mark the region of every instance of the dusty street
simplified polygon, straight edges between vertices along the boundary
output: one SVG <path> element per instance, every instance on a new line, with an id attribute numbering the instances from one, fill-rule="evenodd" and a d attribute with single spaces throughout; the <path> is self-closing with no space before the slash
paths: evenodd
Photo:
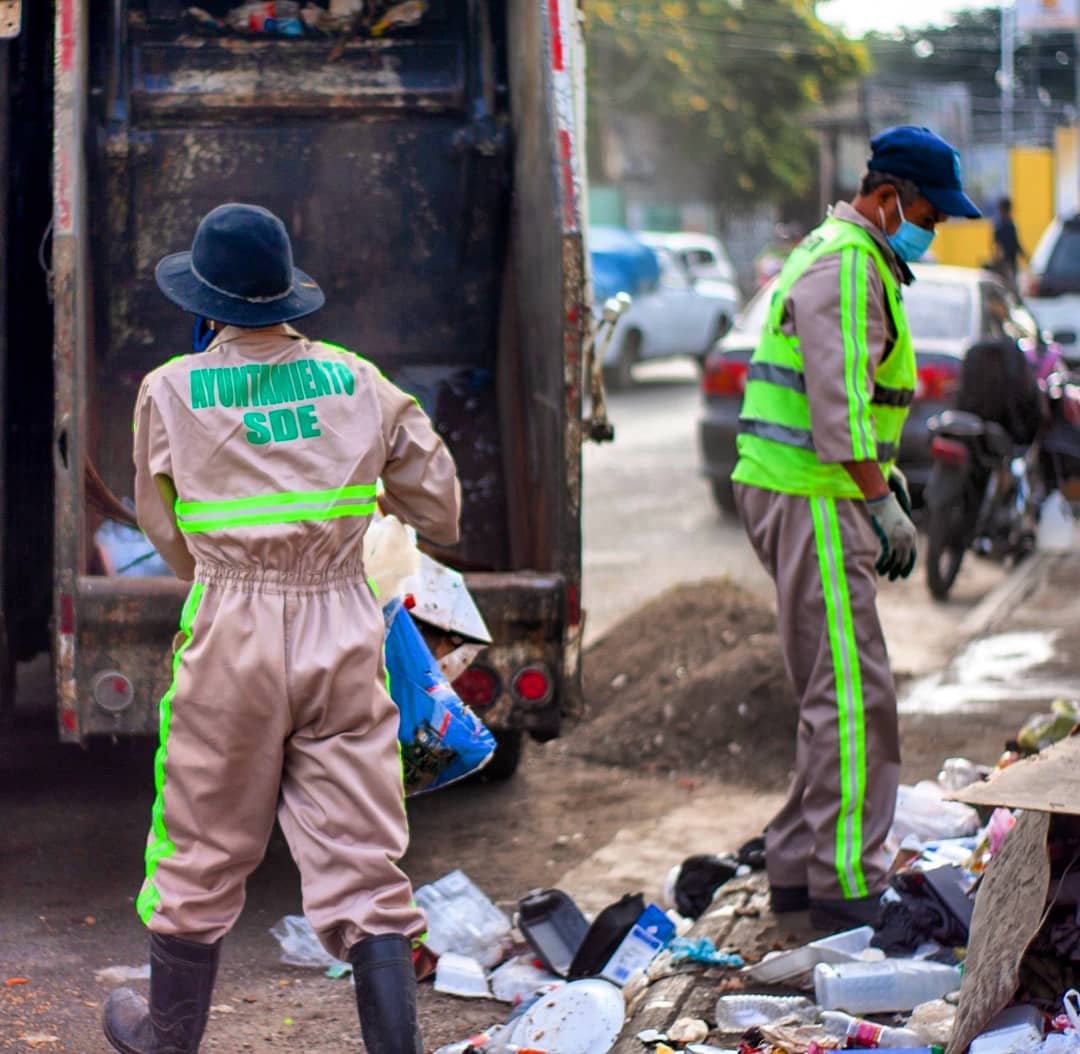
<path id="1" fill-rule="evenodd" d="M 16 735 L 0 742 L 0 806 L 6 821 L 0 829 L 0 1050 L 42 1050 L 105 1054 L 97 1018 L 109 985 L 94 976 L 102 968 L 146 963 L 145 938 L 132 909 L 142 870 L 141 849 L 151 801 L 150 743 L 97 744 L 86 753 L 54 744 L 47 669 L 41 661 L 22 671 L 20 722 Z M 564 741 L 529 749 L 519 775 L 505 786 L 466 785 L 411 804 L 412 847 L 406 865 L 418 885 L 459 866 L 508 911 L 529 888 L 558 885 L 593 910 L 631 889 L 655 896 L 668 868 L 691 852 L 727 849 L 760 830 L 783 788 L 715 780 L 705 771 L 655 770 L 647 756 L 620 767 L 582 760 L 572 728 Z M 589 642 L 596 642 L 621 619 L 675 583 L 728 577 L 769 600 L 769 584 L 735 524 L 721 520 L 698 473 L 696 441 L 697 391 L 691 366 L 675 365 L 643 369 L 641 386 L 612 400 L 618 443 L 585 451 L 585 586 Z M 204 1051 L 218 1052 L 290 1050 L 322 1054 L 360 1047 L 350 984 L 282 965 L 268 929 L 279 917 L 300 911 L 298 879 L 281 836 L 274 836 L 267 858 L 251 880 L 245 917 L 227 943 Z M 997 567 L 966 565 L 952 604 L 931 605 L 921 576 L 883 591 L 882 605 L 895 666 L 906 682 L 939 669 L 961 640 L 963 616 L 1004 577 Z M 970 712 L 942 713 L 928 687 L 930 703 L 916 705 L 905 719 L 908 776 L 930 775 L 945 755 L 966 746 L 978 760 L 992 761 L 1019 711 L 989 707 Z M 502 1005 L 448 999 L 423 986 L 421 1000 L 428 1050 L 506 1015 Z M 2 985 L 10 978 L 26 978 L 26 984 Z"/>

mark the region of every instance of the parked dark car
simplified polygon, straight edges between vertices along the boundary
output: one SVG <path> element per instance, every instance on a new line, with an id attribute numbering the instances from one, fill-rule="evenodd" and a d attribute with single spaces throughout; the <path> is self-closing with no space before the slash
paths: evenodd
<path id="1" fill-rule="evenodd" d="M 969 348 L 981 340 L 1007 338 L 1017 341 L 1025 351 L 1042 344 L 1038 327 L 1029 309 L 994 273 L 976 269 L 926 265 L 915 267 L 917 280 L 903 292 L 917 357 L 918 377 L 914 402 L 903 434 L 898 462 L 910 482 L 913 500 L 918 504 L 931 468 L 927 419 L 952 406 L 963 360 Z M 716 504 L 727 513 L 735 510 L 730 476 L 736 460 L 737 425 L 749 362 L 763 326 L 775 283 L 770 283 L 756 294 L 727 335 L 717 342 L 706 361 L 701 383 L 704 411 L 699 430 L 705 476 L 709 478 Z"/>

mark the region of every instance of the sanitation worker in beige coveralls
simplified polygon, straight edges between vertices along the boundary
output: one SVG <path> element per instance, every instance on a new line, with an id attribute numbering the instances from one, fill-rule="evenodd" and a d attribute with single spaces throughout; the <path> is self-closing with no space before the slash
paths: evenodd
<path id="1" fill-rule="evenodd" d="M 105 1008 L 105 1036 L 124 1054 L 195 1054 L 206 1024 L 221 943 L 241 912 L 246 878 L 261 861 L 276 815 L 301 873 L 304 912 L 329 953 L 352 962 L 364 1041 L 372 1054 L 421 1054 L 411 942 L 426 930 L 408 879 L 396 865 L 408 842 L 397 734 L 398 714 L 384 687 L 382 614 L 365 578 L 361 541 L 375 509 L 376 480 L 384 481 L 382 504 L 436 543 L 451 544 L 458 538 L 460 495 L 454 463 L 422 409 L 371 365 L 348 351 L 307 339 L 285 324 L 316 311 L 325 299 L 317 284 L 293 266 L 289 237 L 277 216 L 252 205 L 222 205 L 201 221 L 191 251 L 167 257 L 157 267 L 158 286 L 177 305 L 216 323 L 216 337 L 206 353 L 176 358 L 147 375 L 139 395 L 134 424 L 138 522 L 179 577 L 193 580 L 175 647 L 173 683 L 161 701 L 161 739 L 155 766 L 157 790 L 138 911 L 151 932 L 150 1004 L 127 988 L 113 992 Z"/>
<path id="2" fill-rule="evenodd" d="M 765 326 L 752 359 L 739 422 L 736 500 L 752 544 L 777 587 L 779 631 L 786 665 L 800 704 L 795 776 L 785 804 L 766 830 L 766 862 L 774 911 L 810 910 L 811 922 L 821 929 L 843 929 L 873 921 L 888 876 L 883 844 L 894 814 L 900 762 L 895 688 L 877 611 L 875 573 L 907 578 L 915 564 L 916 538 L 905 481 L 895 466 L 902 430 L 916 386 L 916 362 L 901 293 L 914 277 L 907 265 L 923 256 L 945 217 L 980 215 L 962 189 L 958 157 L 950 145 L 928 129 L 902 126 L 877 135 L 859 193 L 851 204 L 844 202 L 788 256 L 773 293 Z"/>

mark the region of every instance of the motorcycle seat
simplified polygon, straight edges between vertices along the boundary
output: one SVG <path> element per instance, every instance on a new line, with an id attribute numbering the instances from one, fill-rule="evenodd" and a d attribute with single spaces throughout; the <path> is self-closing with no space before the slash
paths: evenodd
<path id="1" fill-rule="evenodd" d="M 932 434 L 939 434 L 964 439 L 970 439 L 985 434 L 988 423 L 976 415 L 965 411 L 947 410 L 930 418 L 928 422 L 928 428 Z"/>
<path id="2" fill-rule="evenodd" d="M 1006 430 L 995 422 L 985 421 L 984 426 L 984 442 L 987 449 L 993 456 L 1005 457 L 1012 453 L 1014 445 L 1012 438 Z"/>

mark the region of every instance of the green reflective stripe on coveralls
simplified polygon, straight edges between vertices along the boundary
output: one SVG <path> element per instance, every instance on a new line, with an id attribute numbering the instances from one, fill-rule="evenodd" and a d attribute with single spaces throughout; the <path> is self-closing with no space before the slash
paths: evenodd
<path id="1" fill-rule="evenodd" d="M 371 516 L 375 510 L 376 484 L 343 487 L 332 490 L 308 492 L 289 492 L 209 502 L 177 501 L 174 506 L 179 529 L 187 534 L 254 525 L 324 520 L 353 516 Z"/>
<path id="2" fill-rule="evenodd" d="M 835 829 L 835 866 L 838 880 L 845 899 L 866 896 L 868 891 L 862 868 L 862 822 L 866 790 L 866 741 L 861 668 L 844 565 L 844 556 L 834 498 L 812 498 L 810 502 L 815 534 L 835 681 L 840 762 L 841 803 Z"/>
<path id="3" fill-rule="evenodd" d="M 164 820 L 164 803 L 165 769 L 172 712 L 172 703 L 176 690 L 176 684 L 183 653 L 191 642 L 194 623 L 205 587 L 202 583 L 194 583 L 181 612 L 180 629 L 186 636 L 173 655 L 171 683 L 159 703 L 159 745 L 155 755 L 155 799 L 152 809 L 152 835 L 145 852 L 146 879 L 136 901 L 136 909 L 143 923 L 147 925 L 159 901 L 159 894 L 153 883 L 159 861 L 175 851 Z"/>
<path id="4" fill-rule="evenodd" d="M 810 267 L 827 254 L 839 254 L 838 305 L 842 329 L 844 374 L 848 395 L 846 432 L 852 460 L 875 460 L 887 476 L 896 454 L 916 383 L 916 362 L 898 283 L 872 236 L 854 223 L 830 218 L 793 251 L 776 284 L 763 331 L 749 367 L 737 438 L 739 460 L 732 476 L 733 481 L 784 493 L 860 500 L 861 492 L 841 464 L 820 462 L 815 449 L 803 358 L 798 336 L 783 332 L 788 297 L 795 284 Z M 868 254 L 884 286 L 886 305 L 896 331 L 896 340 L 869 379 L 870 349 L 867 345 Z"/>

